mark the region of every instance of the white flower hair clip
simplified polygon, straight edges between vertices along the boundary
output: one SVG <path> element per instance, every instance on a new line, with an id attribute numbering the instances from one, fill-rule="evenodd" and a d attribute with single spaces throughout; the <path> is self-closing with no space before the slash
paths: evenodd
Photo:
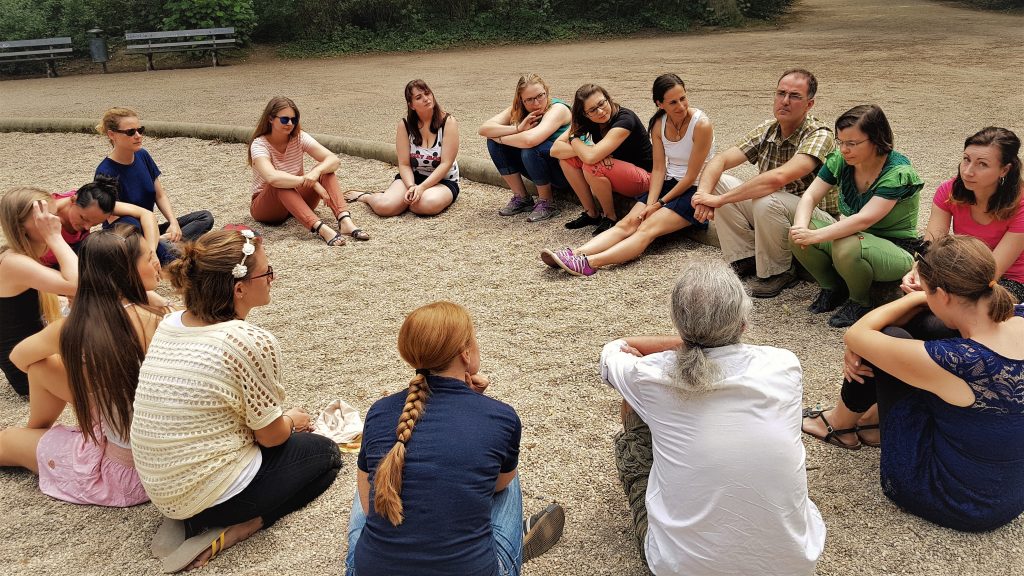
<path id="1" fill-rule="evenodd" d="M 239 230 L 239 233 L 245 238 L 245 244 L 242 248 L 243 256 L 239 264 L 235 265 L 232 270 L 232 274 L 233 278 L 238 279 L 244 278 L 248 274 L 248 269 L 245 263 L 246 258 L 255 252 L 256 248 L 252 241 L 255 236 L 252 230 L 245 229 L 247 230 Z"/>

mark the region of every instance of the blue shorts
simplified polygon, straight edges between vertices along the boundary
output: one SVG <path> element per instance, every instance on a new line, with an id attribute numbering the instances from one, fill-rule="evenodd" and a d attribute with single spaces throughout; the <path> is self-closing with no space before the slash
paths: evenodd
<path id="1" fill-rule="evenodd" d="M 459 182 L 446 179 L 441 179 L 438 184 L 443 185 L 449 189 L 453 196 L 453 203 L 458 198 L 460 191 Z M 421 184 L 426 180 L 427 176 L 423 175 L 418 172 L 414 171 L 414 182 L 417 184 Z M 401 175 L 396 173 L 394 180 L 401 180 Z"/>
<path id="2" fill-rule="evenodd" d="M 694 209 L 691 204 L 691 200 L 697 189 L 696 184 L 687 189 L 684 193 L 668 202 L 663 207 L 671 210 L 686 220 L 693 226 L 699 229 L 705 229 L 709 226 L 707 222 L 699 222 L 694 215 Z M 672 179 L 666 179 L 663 184 L 662 191 L 662 196 L 678 184 L 678 180 Z M 648 196 L 648 192 L 636 198 L 638 201 L 646 203 Z"/>

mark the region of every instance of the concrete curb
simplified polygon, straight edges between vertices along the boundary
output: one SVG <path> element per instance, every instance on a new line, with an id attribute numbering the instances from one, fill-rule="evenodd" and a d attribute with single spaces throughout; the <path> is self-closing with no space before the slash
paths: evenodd
<path id="1" fill-rule="evenodd" d="M 147 135 L 162 137 L 185 137 L 234 143 L 248 143 L 251 133 L 250 129 L 241 126 L 172 122 L 146 121 Z M 95 134 L 96 120 L 76 118 L 30 118 L 0 118 L 0 132 L 54 133 L 80 133 Z M 316 140 L 333 152 L 385 162 L 393 165 L 397 165 L 396 154 L 392 144 L 324 134 L 310 133 Z M 500 175 L 489 161 L 471 157 L 459 157 L 460 175 L 472 181 L 504 188 L 508 187 Z M 686 230 L 685 235 L 700 243 L 716 246 L 720 246 L 712 224 L 708 231 Z"/>

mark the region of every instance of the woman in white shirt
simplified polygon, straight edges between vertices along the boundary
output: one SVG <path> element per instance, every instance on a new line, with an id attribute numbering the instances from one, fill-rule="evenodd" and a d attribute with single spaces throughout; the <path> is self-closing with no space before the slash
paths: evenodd
<path id="1" fill-rule="evenodd" d="M 723 262 L 697 260 L 685 268 L 672 293 L 672 318 L 679 335 L 624 338 L 605 345 L 601 359 L 603 379 L 623 395 L 622 416 L 625 430 L 616 437 L 616 461 L 629 500 L 641 554 L 654 574 L 750 574 L 788 576 L 812 576 L 824 545 L 825 526 L 815 505 L 808 497 L 800 428 L 802 374 L 798 359 L 789 350 L 743 344 L 741 338 L 752 303 L 737 275 Z"/>

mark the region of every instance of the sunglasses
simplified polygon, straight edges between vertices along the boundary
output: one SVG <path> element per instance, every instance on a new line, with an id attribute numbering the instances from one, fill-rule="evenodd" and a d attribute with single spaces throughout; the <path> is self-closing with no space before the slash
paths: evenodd
<path id="1" fill-rule="evenodd" d="M 268 271 L 263 274 L 258 275 L 250 277 L 249 280 L 254 280 L 265 277 L 269 277 L 269 280 L 275 280 L 275 274 L 272 266 L 268 265 Z"/>
<path id="2" fill-rule="evenodd" d="M 272 116 L 278 119 L 282 125 L 297 124 L 299 119 L 299 116 L 288 117 L 290 116 Z"/>
<path id="3" fill-rule="evenodd" d="M 137 128 L 132 128 L 123 130 L 119 129 L 113 129 L 112 131 L 125 135 L 129 137 L 134 137 L 137 133 L 141 135 L 145 134 L 145 126 L 141 126 Z"/>

